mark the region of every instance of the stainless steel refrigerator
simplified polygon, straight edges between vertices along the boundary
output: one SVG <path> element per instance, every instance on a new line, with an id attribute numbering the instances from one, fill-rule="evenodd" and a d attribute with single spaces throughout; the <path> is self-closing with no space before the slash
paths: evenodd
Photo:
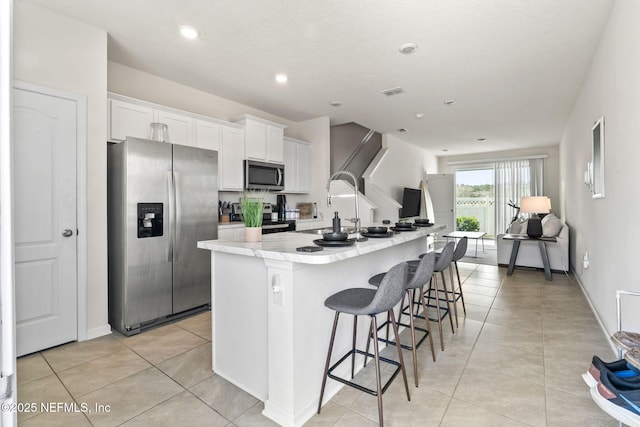
<path id="1" fill-rule="evenodd" d="M 112 327 L 126 335 L 132 335 L 147 327 L 196 310 L 206 308 L 210 303 L 211 270 L 209 252 L 196 247 L 197 241 L 216 239 L 218 223 L 217 152 L 209 150 L 135 138 L 127 138 L 123 143 L 108 145 L 108 244 L 109 266 L 109 321 Z"/>

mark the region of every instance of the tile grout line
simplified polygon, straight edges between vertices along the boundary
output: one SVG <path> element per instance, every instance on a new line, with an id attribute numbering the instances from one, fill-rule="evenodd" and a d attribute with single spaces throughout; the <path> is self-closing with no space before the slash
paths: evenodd
<path id="1" fill-rule="evenodd" d="M 504 277 L 500 280 L 500 284 L 498 290 L 494 296 L 492 302 L 483 319 L 482 324 L 473 344 L 471 350 L 466 358 L 464 366 L 460 375 L 454 387 L 448 403 L 440 420 L 439 424 L 443 423 L 443 420 L 447 413 L 452 401 L 455 397 L 454 396 L 466 369 L 469 363 L 469 361 L 478 341 L 484 327 L 490 311 L 495 301 L 495 299 L 499 291 L 502 287 L 504 279 Z M 467 278 L 471 277 L 474 273 L 479 272 L 477 263 L 476 266 L 472 271 Z M 472 404 L 475 406 L 478 406 L 470 402 L 466 402 Z M 465 279 L 461 286 L 464 286 Z M 488 409 L 482 408 L 486 410 Z"/>

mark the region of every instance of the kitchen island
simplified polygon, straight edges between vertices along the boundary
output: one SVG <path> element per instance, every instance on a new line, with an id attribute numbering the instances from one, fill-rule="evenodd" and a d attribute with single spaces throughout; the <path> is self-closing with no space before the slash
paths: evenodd
<path id="1" fill-rule="evenodd" d="M 264 415 L 281 425 L 300 426 L 316 412 L 324 366 L 334 312 L 324 307 L 324 300 L 335 292 L 352 287 L 366 287 L 370 276 L 387 270 L 397 263 L 415 258 L 433 247 L 433 234 L 446 227 L 436 225 L 396 234 L 387 238 L 373 238 L 347 247 L 327 248 L 319 252 L 306 253 L 296 251 L 296 247 L 311 246 L 318 235 L 292 232 L 263 235 L 263 242 L 249 243 L 236 239 L 203 241 L 197 247 L 211 251 L 212 359 L 214 372 L 264 402 Z M 342 316 L 334 346 L 334 355 L 344 354 L 351 346 L 352 316 Z M 334 396 L 343 384 L 328 380 L 324 402 Z M 365 345 L 368 322 L 359 322 L 358 337 L 359 345 Z"/>

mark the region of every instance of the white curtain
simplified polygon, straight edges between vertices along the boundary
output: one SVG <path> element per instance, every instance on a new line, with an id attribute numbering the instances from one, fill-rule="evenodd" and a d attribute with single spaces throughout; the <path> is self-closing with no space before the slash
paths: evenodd
<path id="1" fill-rule="evenodd" d="M 544 164 L 544 158 L 538 158 L 534 159 L 529 159 L 530 181 L 530 196 L 544 196 L 543 182 Z"/>
<path id="2" fill-rule="evenodd" d="M 535 159 L 526 159 L 499 161 L 495 163 L 496 219 L 496 233 L 500 233 L 507 229 L 516 211 L 508 205 L 510 200 L 519 206 L 522 197 L 544 195 L 543 188 L 544 158 L 537 158 Z"/>

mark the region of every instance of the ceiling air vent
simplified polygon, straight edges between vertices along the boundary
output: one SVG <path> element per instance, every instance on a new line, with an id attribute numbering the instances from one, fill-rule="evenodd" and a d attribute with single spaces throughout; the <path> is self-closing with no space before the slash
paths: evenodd
<path id="1" fill-rule="evenodd" d="M 393 87 L 395 88 L 386 89 L 381 91 L 381 93 L 387 96 L 391 96 L 403 93 L 406 91 L 400 87 Z"/>

